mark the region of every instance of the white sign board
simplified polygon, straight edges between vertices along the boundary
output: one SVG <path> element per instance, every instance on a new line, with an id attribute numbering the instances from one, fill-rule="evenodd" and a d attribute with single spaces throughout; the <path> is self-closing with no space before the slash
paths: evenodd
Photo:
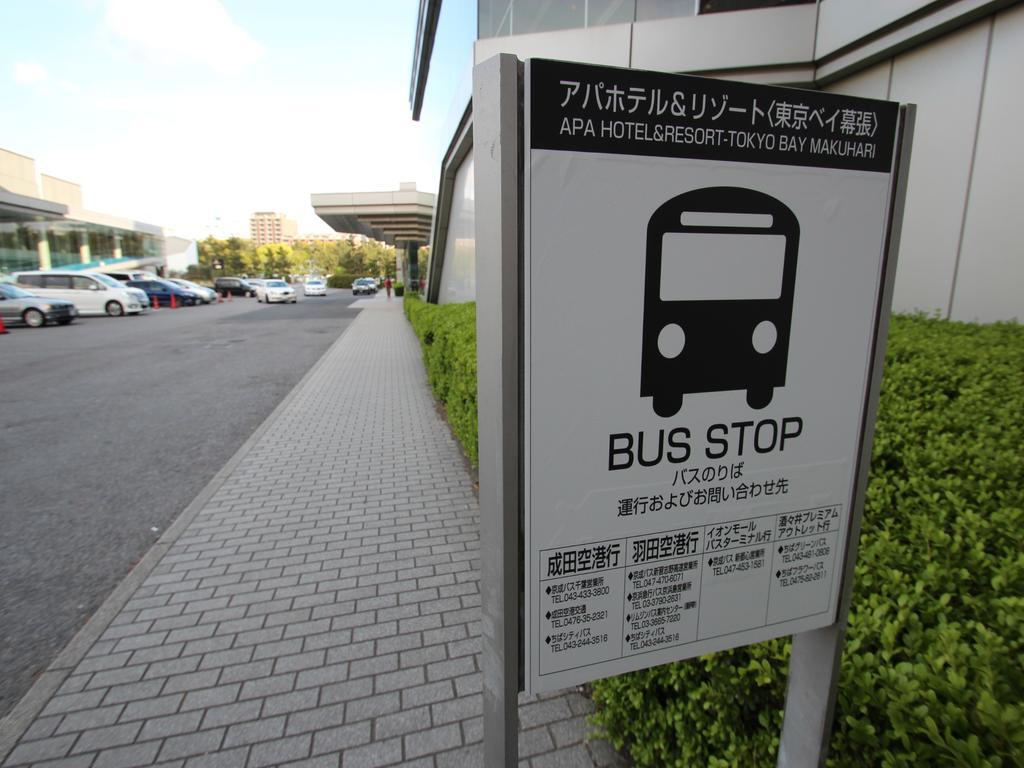
<path id="1" fill-rule="evenodd" d="M 836 621 L 882 275 L 898 105 L 829 94 L 534 59 L 526 64 L 524 148 L 524 655 L 526 691 L 541 692 L 713 651 L 826 626 Z"/>

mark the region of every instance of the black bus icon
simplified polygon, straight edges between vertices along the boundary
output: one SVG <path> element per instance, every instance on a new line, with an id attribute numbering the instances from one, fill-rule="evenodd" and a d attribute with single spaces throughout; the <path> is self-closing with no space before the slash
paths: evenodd
<path id="1" fill-rule="evenodd" d="M 774 197 L 754 190 L 735 187 L 710 187 L 690 191 L 668 200 L 655 211 L 648 222 L 642 352 L 641 397 L 652 397 L 654 411 L 661 417 L 673 417 L 681 408 L 684 394 L 745 389 L 747 405 L 758 410 L 770 404 L 775 388 L 785 385 L 799 239 L 799 223 L 791 210 Z"/>

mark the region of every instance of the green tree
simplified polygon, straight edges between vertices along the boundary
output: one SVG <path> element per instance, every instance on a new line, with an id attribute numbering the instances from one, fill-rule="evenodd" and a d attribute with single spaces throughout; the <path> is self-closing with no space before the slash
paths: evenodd
<path id="1" fill-rule="evenodd" d="M 197 276 L 202 276 L 208 279 L 224 275 L 253 274 L 255 254 L 251 241 L 237 237 L 221 239 L 210 236 L 198 244 L 198 264 Z M 219 270 L 213 267 L 214 262 L 220 262 L 222 266 Z"/>
<path id="2" fill-rule="evenodd" d="M 256 249 L 253 260 L 253 265 L 257 274 L 267 277 L 279 276 L 285 278 L 301 270 L 298 261 L 295 257 L 292 245 L 280 244 L 269 244 L 260 246 Z"/>
<path id="3" fill-rule="evenodd" d="M 429 268 L 431 253 L 431 246 L 421 246 L 418 250 L 418 270 L 421 281 L 427 280 L 429 273 Z"/>

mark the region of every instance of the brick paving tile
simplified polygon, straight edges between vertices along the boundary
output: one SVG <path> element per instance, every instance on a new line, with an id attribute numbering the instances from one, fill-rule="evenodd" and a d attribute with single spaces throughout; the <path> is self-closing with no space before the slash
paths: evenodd
<path id="1" fill-rule="evenodd" d="M 222 482 L 26 730 L 1 766 L 58 765 L 109 768 L 158 765 L 167 768 L 254 768 L 289 765 L 310 768 L 346 768 L 399 765 L 416 768 L 482 765 L 478 505 L 461 451 L 437 411 L 421 363 L 419 346 L 397 302 L 380 298 L 365 308 Z M 627 764 L 605 743 L 585 740 L 591 701 L 575 690 L 520 700 L 520 765 L 526 768 L 569 766 L 616 768 Z"/>

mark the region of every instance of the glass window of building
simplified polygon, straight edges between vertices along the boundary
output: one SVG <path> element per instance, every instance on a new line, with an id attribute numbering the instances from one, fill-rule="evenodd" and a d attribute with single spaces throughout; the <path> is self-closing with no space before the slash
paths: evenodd
<path id="1" fill-rule="evenodd" d="M 817 0 L 700 0 L 699 12 L 703 14 L 773 7 L 789 5 L 808 4 Z"/>
<path id="2" fill-rule="evenodd" d="M 51 264 L 54 268 L 73 265 L 81 263 L 81 252 L 80 247 L 83 242 L 81 234 L 73 224 L 65 222 L 46 225 L 46 234 L 49 245 Z"/>
<path id="3" fill-rule="evenodd" d="M 581 28 L 633 21 L 635 0 L 570 0 L 563 2 L 548 0 L 480 0 L 478 7 L 479 38 L 495 37 L 574 28 Z"/>
<path id="4" fill-rule="evenodd" d="M 813 3 L 817 0 L 478 0 L 478 38 L 499 37 L 537 32 L 584 28 L 613 24 L 683 17 L 704 14 L 789 5 Z"/>
<path id="5" fill-rule="evenodd" d="M 114 230 L 110 228 L 93 225 L 89 225 L 88 230 L 88 242 L 90 250 L 90 258 L 93 260 L 104 258 L 113 258 L 114 254 Z"/>
<path id="6" fill-rule="evenodd" d="M 35 227 L 17 222 L 0 222 L 0 273 L 35 269 L 39 264 L 38 247 L 40 237 L 38 231 Z"/>

